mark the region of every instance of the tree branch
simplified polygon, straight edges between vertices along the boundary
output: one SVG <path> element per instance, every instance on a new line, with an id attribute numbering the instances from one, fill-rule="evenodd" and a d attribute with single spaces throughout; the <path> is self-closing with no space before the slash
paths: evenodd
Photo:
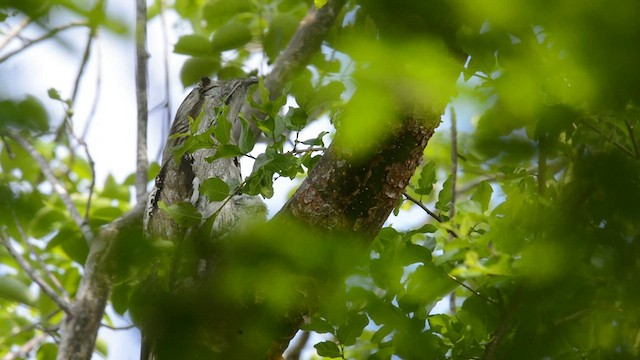
<path id="1" fill-rule="evenodd" d="M 60 32 L 72 28 L 77 27 L 88 26 L 88 22 L 73 22 L 51 30 L 44 35 L 38 38 L 32 40 L 28 40 L 22 47 L 8 53 L 0 58 L 0 63 L 1 63 L 7 60 L 11 57 L 42 41 L 46 40 L 54 36 Z"/>
<path id="2" fill-rule="evenodd" d="M 90 359 L 93 351 L 98 332 L 107 302 L 112 284 L 111 270 L 107 267 L 113 256 L 114 247 L 118 240 L 125 232 L 136 231 L 140 232 L 139 236 L 142 237 L 142 215 L 146 204 L 142 202 L 137 204 L 134 208 L 102 229 L 92 243 L 84 268 L 84 274 L 74 301 L 71 306 L 71 315 L 66 316 L 62 325 L 62 338 L 59 346 L 57 359 L 61 360 L 76 359 Z"/>
<path id="3" fill-rule="evenodd" d="M 55 176 L 51 167 L 47 161 L 38 151 L 38 150 L 15 130 L 10 130 L 9 134 L 22 148 L 26 150 L 39 166 L 47 181 L 51 184 L 54 191 L 62 200 L 67 210 L 70 214 L 73 220 L 79 228 L 86 242 L 90 244 L 94 237 L 94 235 L 88 223 L 83 219 L 75 205 L 71 199 L 69 193 Z"/>
<path id="4" fill-rule="evenodd" d="M 147 196 L 147 172 L 148 168 L 147 149 L 148 104 L 147 95 L 147 67 L 148 53 L 146 47 L 147 26 L 146 22 L 147 16 L 146 0 L 136 0 L 136 96 L 138 112 L 137 115 L 137 143 L 136 174 L 135 178 L 136 198 L 138 203 L 142 202 L 146 204 Z"/>
<path id="5" fill-rule="evenodd" d="M 11 30 L 0 42 L 0 51 L 1 51 L 10 43 L 12 39 L 18 35 L 21 31 L 33 21 L 29 16 L 25 16 L 19 24 L 12 29 Z"/>
<path id="6" fill-rule="evenodd" d="M 286 82 L 290 80 L 308 65 L 313 55 L 319 51 L 322 43 L 332 27 L 346 0 L 329 0 L 321 9 L 311 8 L 300 24 L 286 48 L 277 58 L 271 72 L 264 77 L 264 85 L 269 90 L 271 101 L 279 97 Z M 264 119 L 264 114 L 253 108 L 248 101 L 243 107 L 242 112 L 248 120 L 255 116 L 259 119 Z M 238 138 L 240 131 L 239 122 L 234 128 L 234 136 Z M 256 103 L 260 104 L 259 94 L 255 91 L 253 99 Z M 260 133 L 256 126 L 251 126 L 256 138 Z"/>
<path id="7" fill-rule="evenodd" d="M 3 245 L 18 264 L 39 287 L 42 291 L 54 301 L 65 313 L 70 314 L 71 311 L 68 303 L 64 300 L 36 273 L 34 269 L 22 255 L 18 253 L 16 249 L 11 245 L 11 241 L 4 228 L 0 232 L 0 236 Z"/>

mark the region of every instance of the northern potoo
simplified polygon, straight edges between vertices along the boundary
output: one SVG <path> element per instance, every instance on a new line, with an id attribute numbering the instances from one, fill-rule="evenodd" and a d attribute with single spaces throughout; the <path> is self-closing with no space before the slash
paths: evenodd
<path id="1" fill-rule="evenodd" d="M 229 184 L 240 184 L 242 180 L 238 159 L 226 157 L 216 159 L 210 162 L 205 159 L 214 155 L 219 142 L 213 137 L 213 148 L 199 148 L 176 159 L 174 151 L 186 142 L 186 135 L 194 128 L 193 121 L 203 112 L 193 136 L 205 134 L 210 128 L 218 126 L 221 121 L 228 121 L 227 126 L 236 122 L 250 86 L 258 82 L 254 77 L 224 81 L 213 81 L 204 77 L 199 84 L 186 98 L 178 110 L 164 149 L 161 168 L 149 197 L 147 209 L 144 215 L 144 226 L 147 237 L 152 240 L 159 239 L 173 243 L 175 251 L 171 254 L 172 258 L 155 266 L 143 292 L 151 297 L 166 297 L 162 304 L 162 310 L 145 311 L 151 313 L 143 316 L 141 327 L 143 338 L 142 360 L 172 358 L 175 354 L 160 355 L 160 349 L 172 336 L 171 331 L 182 331 L 157 320 L 173 307 L 185 307 L 184 300 L 197 295 L 196 284 L 203 282 L 215 269 L 215 243 L 221 241 L 240 226 L 245 219 L 263 217 L 266 213 L 264 204 L 259 197 L 249 196 L 237 192 L 223 201 L 212 201 L 200 192 L 200 187 L 206 179 L 218 178 Z M 203 220 L 197 225 L 180 223 L 159 205 L 169 206 L 183 203 L 194 205 Z M 199 329 L 195 336 L 203 336 Z M 182 358 L 191 358 L 186 354 L 181 354 Z"/>

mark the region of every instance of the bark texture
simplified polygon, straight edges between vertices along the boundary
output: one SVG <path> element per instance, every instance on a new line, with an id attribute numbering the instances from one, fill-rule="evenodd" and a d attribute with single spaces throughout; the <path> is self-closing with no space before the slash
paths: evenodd
<path id="1" fill-rule="evenodd" d="M 145 204 L 139 204 L 135 208 L 107 226 L 93 239 L 84 269 L 84 274 L 79 289 L 71 306 L 72 313 L 66 316 L 62 324 L 61 332 L 63 335 L 58 348 L 57 359 L 62 360 L 75 359 L 73 360 L 91 359 L 97 335 L 113 281 L 113 271 L 111 267 L 116 243 L 126 237 L 137 234 L 140 239 L 142 232 L 142 216 Z"/>

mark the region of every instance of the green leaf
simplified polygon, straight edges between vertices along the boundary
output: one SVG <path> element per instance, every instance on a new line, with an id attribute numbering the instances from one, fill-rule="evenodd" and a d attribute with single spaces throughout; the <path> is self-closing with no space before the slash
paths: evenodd
<path id="1" fill-rule="evenodd" d="M 200 187 L 200 192 L 208 197 L 212 201 L 223 201 L 228 197 L 230 193 L 230 189 L 228 185 L 222 179 L 218 178 L 209 178 L 204 181 Z"/>
<path id="2" fill-rule="evenodd" d="M 48 343 L 41 345 L 38 349 L 36 356 L 36 360 L 55 360 L 57 356 L 58 349 L 58 345 L 55 343 Z"/>
<path id="3" fill-rule="evenodd" d="M 100 196 L 116 200 L 119 200 L 127 202 L 130 200 L 131 195 L 128 186 L 120 185 L 116 182 L 114 177 L 112 175 L 108 175 L 105 181 L 104 189 L 100 192 Z"/>
<path id="4" fill-rule="evenodd" d="M 231 137 L 232 123 L 227 119 L 228 107 L 226 107 L 220 111 L 217 119 L 214 131 L 215 138 L 221 145 L 225 145 L 229 143 Z"/>
<path id="5" fill-rule="evenodd" d="M 202 18 L 206 21 L 207 28 L 212 29 L 216 28 L 224 24 L 232 18 L 241 13 L 250 13 L 254 11 L 254 7 L 251 0 L 210 0 L 204 5 L 202 12 Z"/>
<path id="6" fill-rule="evenodd" d="M 390 326 L 383 326 L 375 332 L 372 336 L 371 338 L 371 342 L 374 343 L 378 344 L 382 342 L 386 336 L 390 334 L 393 330 L 394 329 Z"/>
<path id="7" fill-rule="evenodd" d="M 438 201 L 435 206 L 439 210 L 443 212 L 447 212 L 450 210 L 450 206 L 453 194 L 452 191 L 452 177 L 451 174 L 443 184 L 443 187 L 438 196 Z"/>
<path id="8" fill-rule="evenodd" d="M 483 212 L 487 210 L 490 202 L 493 191 L 493 189 L 489 183 L 485 180 L 480 183 L 477 187 L 476 192 L 472 195 L 471 200 L 476 202 L 480 205 Z"/>
<path id="9" fill-rule="evenodd" d="M 422 195 L 426 195 L 430 194 L 433 189 L 433 186 L 437 179 L 436 176 L 436 166 L 434 161 L 431 161 L 424 165 L 421 171 L 417 189 L 415 190 L 417 194 Z"/>
<path id="10" fill-rule="evenodd" d="M 279 13 L 272 18 L 263 40 L 263 48 L 268 57 L 273 61 L 275 60 L 282 50 L 286 47 L 298 26 L 299 25 L 299 21 L 297 17 L 290 13 Z"/>
<path id="11" fill-rule="evenodd" d="M 354 344 L 359 336 L 361 335 L 364 329 L 369 322 L 367 315 L 356 313 L 352 313 L 347 320 L 347 322 L 339 327 L 337 331 L 336 336 L 342 345 L 346 346 L 350 346 Z"/>
<path id="12" fill-rule="evenodd" d="M 199 35 L 191 34 L 180 37 L 174 48 L 174 52 L 178 54 L 182 54 L 194 56 L 202 56 L 212 54 L 212 50 L 208 39 Z"/>
<path id="13" fill-rule="evenodd" d="M 166 212 L 177 224 L 185 226 L 191 226 L 199 224 L 202 220 L 202 216 L 192 203 L 184 202 L 171 205 L 167 207 L 162 201 L 158 203 L 160 209 Z"/>
<path id="14" fill-rule="evenodd" d="M 244 23 L 237 21 L 230 21 L 216 31 L 211 41 L 211 47 L 214 52 L 218 52 L 235 49 L 243 46 L 253 39 L 249 27 Z"/>
<path id="15" fill-rule="evenodd" d="M 0 297 L 4 298 L 10 301 L 16 301 L 20 303 L 28 305 L 32 305 L 35 303 L 35 299 L 29 291 L 29 287 L 15 277 L 8 275 L 0 277 Z"/>
<path id="16" fill-rule="evenodd" d="M 211 76 L 214 72 L 220 68 L 220 62 L 218 58 L 204 57 L 194 57 L 185 61 L 182 67 L 180 74 L 182 85 L 186 87 L 194 84 L 199 81 L 203 77 Z"/>
<path id="17" fill-rule="evenodd" d="M 107 358 L 108 352 L 108 343 L 104 340 L 100 338 L 98 339 L 97 339 L 95 347 L 96 352 L 101 355 L 105 358 Z"/>
<path id="18" fill-rule="evenodd" d="M 241 117 L 238 118 L 241 122 L 241 131 L 239 141 L 239 147 L 241 152 L 246 154 L 252 151 L 255 145 L 257 139 L 253 132 L 251 131 L 251 127 L 247 120 Z"/>
<path id="19" fill-rule="evenodd" d="M 322 7 L 326 4 L 328 0 L 314 0 L 314 3 L 317 9 L 323 8 Z"/>
<path id="20" fill-rule="evenodd" d="M 49 97 L 50 98 L 56 100 L 62 101 L 62 99 L 57 89 L 53 88 L 49 88 L 51 89 L 48 89 L 47 93 Z"/>
<path id="21" fill-rule="evenodd" d="M 333 326 L 330 323 L 323 319 L 318 317 L 313 317 L 309 323 L 302 326 L 302 330 L 308 331 L 312 331 L 318 333 L 318 334 L 329 333 L 333 334 L 335 330 Z"/>
<path id="22" fill-rule="evenodd" d="M 319 356 L 334 358 L 342 357 L 342 353 L 338 347 L 334 342 L 330 341 L 324 341 L 314 345 L 315 350 L 316 349 Z"/>
<path id="23" fill-rule="evenodd" d="M 224 144 L 226 145 L 217 146 L 215 154 L 205 159 L 207 162 L 211 162 L 217 159 L 224 158 L 230 158 L 239 156 L 244 154 L 243 153 L 238 146 L 230 144 Z"/>

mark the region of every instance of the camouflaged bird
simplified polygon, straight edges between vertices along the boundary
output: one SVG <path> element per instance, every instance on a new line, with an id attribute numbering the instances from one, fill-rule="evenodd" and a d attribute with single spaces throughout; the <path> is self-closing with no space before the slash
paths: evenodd
<path id="1" fill-rule="evenodd" d="M 173 249 L 168 257 L 157 260 L 150 270 L 150 275 L 141 285 L 136 296 L 142 300 L 137 315 L 131 308 L 132 318 L 137 316 L 142 335 L 141 360 L 174 358 L 178 333 L 195 338 L 206 338 L 216 324 L 209 324 L 203 321 L 189 331 L 176 325 L 176 318 L 191 318 L 207 311 L 207 300 L 202 298 L 202 285 L 215 270 L 217 244 L 234 232 L 240 230 L 246 222 L 266 218 L 266 207 L 260 197 L 237 193 L 231 195 L 222 201 L 213 201 L 200 192 L 200 187 L 207 179 L 218 178 L 229 184 L 240 184 L 242 180 L 238 158 L 224 157 L 209 162 L 205 160 L 215 154 L 216 148 L 203 148 L 185 152 L 174 151 L 185 144 L 189 136 L 211 134 L 213 143 L 218 144 L 211 129 L 216 127 L 224 115 L 231 126 L 238 121 L 238 115 L 246 99 L 249 87 L 258 82 L 255 77 L 222 81 L 214 81 L 204 77 L 195 89 L 190 92 L 177 111 L 163 154 L 162 164 L 149 198 L 143 221 L 146 236 L 151 242 L 160 241 L 170 242 Z M 192 205 L 199 213 L 202 220 L 198 223 L 178 223 L 163 207 L 185 203 Z M 202 311 L 193 307 L 193 299 L 205 307 Z M 182 352 L 179 356 L 186 359 L 194 357 Z M 190 309 L 197 314 L 183 314 Z M 215 341 L 205 341 L 212 344 L 215 349 Z"/>

